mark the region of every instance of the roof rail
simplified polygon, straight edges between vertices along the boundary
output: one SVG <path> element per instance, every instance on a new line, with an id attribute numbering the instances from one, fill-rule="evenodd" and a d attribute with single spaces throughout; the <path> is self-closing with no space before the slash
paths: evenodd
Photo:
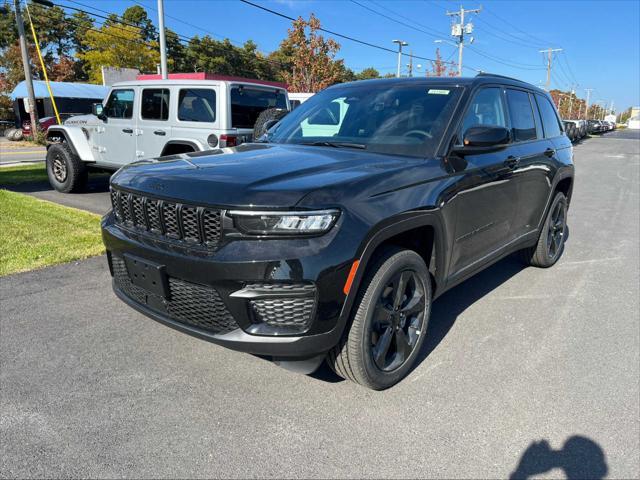
<path id="1" fill-rule="evenodd" d="M 517 81 L 522 82 L 522 80 L 516 78 L 503 75 L 495 74 L 487 72 L 480 72 L 475 76 L 478 77 L 495 77 L 508 79 Z"/>

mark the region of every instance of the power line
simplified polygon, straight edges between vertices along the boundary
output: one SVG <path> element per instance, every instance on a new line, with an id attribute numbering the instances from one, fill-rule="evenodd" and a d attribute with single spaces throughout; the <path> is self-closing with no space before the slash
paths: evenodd
<path id="1" fill-rule="evenodd" d="M 434 30 L 430 31 L 410 25 L 402 21 L 395 19 L 388 15 L 381 12 L 375 10 L 355 0 L 349 0 L 353 3 L 373 13 L 406 27 L 436 38 L 439 38 L 446 34 L 441 33 Z M 379 6 L 379 8 L 385 8 L 380 6 Z"/>
<path id="2" fill-rule="evenodd" d="M 330 30 L 321 27 L 319 30 L 331 35 L 364 45 L 373 48 L 395 54 L 397 54 L 397 52 L 389 48 L 362 40 Z M 285 19 L 292 21 L 296 21 L 296 19 L 282 13 L 252 2 L 248 0 L 239 0 L 241 2 Z M 413 58 L 431 61 L 435 61 L 435 59 L 416 55 L 412 55 Z"/>

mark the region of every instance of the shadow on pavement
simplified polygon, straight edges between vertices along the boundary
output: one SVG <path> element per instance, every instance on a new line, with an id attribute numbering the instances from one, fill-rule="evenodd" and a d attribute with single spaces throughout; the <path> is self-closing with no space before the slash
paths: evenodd
<path id="1" fill-rule="evenodd" d="M 426 338 L 421 352 L 416 361 L 414 369 L 436 348 L 452 327 L 458 316 L 477 301 L 521 271 L 525 266 L 512 255 L 487 268 L 444 294 L 433 302 L 429 323 L 426 332 Z"/>
<path id="2" fill-rule="evenodd" d="M 524 268 L 523 264 L 511 255 L 479 273 L 444 294 L 433 303 L 430 320 L 426 332 L 426 338 L 421 351 L 412 369 L 416 369 L 439 344 L 452 327 L 459 315 L 481 298 L 508 280 Z M 325 361 L 321 366 L 311 377 L 326 382 L 335 383 L 343 380 L 333 372 Z"/>
<path id="3" fill-rule="evenodd" d="M 547 441 L 532 442 L 524 452 L 516 469 L 510 476 L 510 480 L 523 479 L 528 479 L 555 469 L 562 469 L 568 480 L 597 479 L 602 479 L 608 474 L 608 468 L 604 451 L 597 443 L 587 437 L 579 436 L 572 436 L 565 441 L 562 448 L 558 450 L 553 450 Z"/>

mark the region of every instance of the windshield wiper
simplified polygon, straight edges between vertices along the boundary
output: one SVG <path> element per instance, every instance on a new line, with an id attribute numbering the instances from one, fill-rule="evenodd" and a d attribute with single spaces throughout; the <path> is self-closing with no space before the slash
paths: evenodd
<path id="1" fill-rule="evenodd" d="M 337 148 L 346 148 L 365 149 L 368 147 L 364 144 L 361 144 L 345 142 L 316 141 L 314 142 L 304 142 L 300 143 L 301 145 L 320 146 L 325 146 Z"/>

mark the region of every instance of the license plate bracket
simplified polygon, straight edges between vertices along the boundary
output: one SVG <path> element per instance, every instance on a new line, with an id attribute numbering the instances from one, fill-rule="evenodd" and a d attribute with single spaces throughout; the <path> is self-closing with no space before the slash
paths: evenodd
<path id="1" fill-rule="evenodd" d="M 149 261 L 130 254 L 124 254 L 124 259 L 131 282 L 135 285 L 154 295 L 156 295 L 166 299 L 168 296 L 168 283 L 164 265 Z"/>

